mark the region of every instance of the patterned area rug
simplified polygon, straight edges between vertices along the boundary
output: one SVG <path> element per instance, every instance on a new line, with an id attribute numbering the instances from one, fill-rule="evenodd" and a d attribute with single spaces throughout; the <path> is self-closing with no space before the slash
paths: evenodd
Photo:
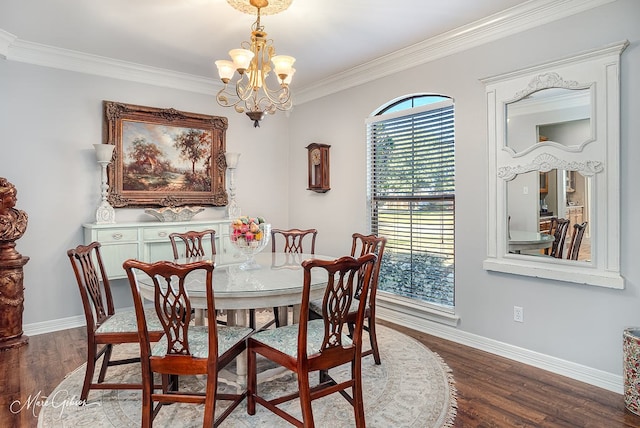
<path id="1" fill-rule="evenodd" d="M 372 355 L 363 358 L 363 375 L 366 423 L 369 428 L 407 427 L 436 428 L 452 426 L 456 413 L 456 393 L 451 371 L 441 358 L 420 343 L 409 337 L 384 326 L 379 326 L 378 337 L 382 362 L 380 366 L 375 366 Z M 139 427 L 141 418 L 140 392 L 133 390 L 95 390 L 90 392 L 86 406 L 77 406 L 85 369 L 84 364 L 68 375 L 49 396 L 40 413 L 37 427 L 89 427 L 93 428 L 110 427 Z M 313 401 L 314 418 L 318 427 L 342 428 L 355 426 L 352 408 L 338 393 Z M 153 425 L 159 427 L 202 427 L 202 405 L 174 404 L 162 408 Z M 290 427 L 287 422 L 258 405 L 256 415 L 248 416 L 244 402 L 222 423 L 220 427 Z M 260 393 L 266 396 L 278 395 L 296 388 L 296 382 L 290 373 L 276 379 L 258 384 Z M 139 368 L 135 365 L 111 367 L 107 376 L 134 381 L 140 378 Z M 205 382 L 199 377 L 182 377 L 182 387 L 204 389 Z M 300 418 L 299 403 L 296 399 L 288 404 L 287 410 Z M 330 372 L 337 380 L 348 374 L 348 367 L 344 366 Z M 120 346 L 122 352 L 133 352 L 137 350 Z M 220 389 L 230 391 L 231 387 L 220 383 Z"/>

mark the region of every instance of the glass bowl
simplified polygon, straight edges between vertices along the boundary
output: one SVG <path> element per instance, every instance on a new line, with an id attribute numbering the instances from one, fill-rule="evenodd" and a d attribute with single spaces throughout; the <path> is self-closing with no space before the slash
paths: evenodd
<path id="1" fill-rule="evenodd" d="M 238 267 L 242 270 L 260 269 L 260 265 L 255 262 L 254 256 L 265 248 L 270 241 L 271 233 L 271 225 L 266 223 L 256 224 L 255 227 L 248 224 L 244 224 L 240 225 L 232 223 L 229 227 L 229 237 L 232 244 L 247 260 Z"/>

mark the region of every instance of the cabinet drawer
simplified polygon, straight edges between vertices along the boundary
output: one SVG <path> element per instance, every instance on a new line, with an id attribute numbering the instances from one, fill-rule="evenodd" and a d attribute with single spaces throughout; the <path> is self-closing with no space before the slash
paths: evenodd
<path id="1" fill-rule="evenodd" d="M 137 241 L 137 229 L 110 229 L 108 230 L 98 230 L 96 234 L 98 242 L 105 243 L 114 242 L 118 242 Z"/>
<path id="2" fill-rule="evenodd" d="M 169 241 L 169 235 L 176 232 L 181 233 L 185 231 L 185 228 L 175 227 L 168 227 L 166 228 L 153 228 L 143 229 L 142 235 L 144 242 L 153 241 Z"/>
<path id="3" fill-rule="evenodd" d="M 199 225 L 190 225 L 184 228 L 183 232 L 191 231 L 195 231 L 199 232 L 201 231 L 210 229 L 215 231 L 216 232 L 216 236 L 219 236 L 221 232 L 220 225 L 218 224 L 203 224 Z"/>

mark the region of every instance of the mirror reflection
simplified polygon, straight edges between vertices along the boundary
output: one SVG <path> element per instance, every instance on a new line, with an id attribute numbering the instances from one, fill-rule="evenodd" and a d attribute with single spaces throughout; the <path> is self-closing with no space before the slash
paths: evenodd
<path id="1" fill-rule="evenodd" d="M 589 226 L 591 210 L 591 186 L 590 179 L 576 172 L 562 169 L 554 169 L 547 172 L 533 171 L 519 175 L 507 183 L 508 233 L 508 253 L 530 255 L 587 262 L 591 262 L 591 243 Z"/>
<path id="2" fill-rule="evenodd" d="M 519 100 L 506 104 L 506 146 L 517 154 L 524 154 L 534 149 L 538 143 L 561 146 L 570 150 L 577 150 L 584 144 L 593 140 L 591 117 L 591 88 L 578 89 L 550 88 L 535 92 Z"/>
<path id="3" fill-rule="evenodd" d="M 489 271 L 619 289 L 624 289 L 625 281 L 620 272 L 620 167 L 620 55 L 630 42 L 626 40 L 586 52 L 482 79 L 486 86 L 488 154 L 487 255 L 482 268 Z M 567 224 L 563 243 L 555 236 L 563 233 Z M 572 245 L 574 235 L 581 245 Z"/>

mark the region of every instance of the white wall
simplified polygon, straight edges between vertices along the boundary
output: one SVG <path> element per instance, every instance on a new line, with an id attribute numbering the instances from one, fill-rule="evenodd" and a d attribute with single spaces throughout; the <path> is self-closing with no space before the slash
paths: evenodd
<path id="1" fill-rule="evenodd" d="M 100 169 L 96 162 L 92 144 L 102 142 L 102 100 L 107 100 L 229 117 L 226 150 L 241 152 L 236 175 L 238 202 L 244 214 L 261 215 L 278 226 L 287 224 L 288 188 L 288 118 L 283 114 L 267 117 L 260 128 L 254 129 L 252 123 L 246 116 L 218 106 L 213 95 L 205 95 L 42 67 L 0 59 L 0 176 L 6 178 L 18 188 L 17 208 L 26 211 L 30 219 L 25 235 L 16 242 L 18 252 L 31 258 L 24 270 L 25 300 L 24 325 L 83 314 L 79 294 L 66 253 L 67 249 L 82 243 L 82 223 L 95 221 L 95 211 L 100 199 Z M 140 209 L 116 209 L 116 222 L 155 220 Z M 126 281 L 115 281 L 116 306 L 131 306 L 130 290 Z M 224 208 L 209 208 L 196 219 L 224 218 Z"/>
<path id="2" fill-rule="evenodd" d="M 365 192 L 366 176 L 364 119 L 385 102 L 407 94 L 428 92 L 452 96 L 455 102 L 456 140 L 456 314 L 460 316 L 459 330 L 621 376 L 622 348 L 621 340 L 624 327 L 640 325 L 640 289 L 639 250 L 640 226 L 635 219 L 640 206 L 637 185 L 640 181 L 640 172 L 635 165 L 640 157 L 640 83 L 637 78 L 640 73 L 640 2 L 633 0 L 619 1 L 402 72 L 335 94 L 297 106 L 291 117 L 291 223 L 313 224 L 320 232 L 318 237 L 320 252 L 344 251 L 351 232 L 366 230 Z M 486 256 L 487 138 L 485 90 L 479 79 L 611 44 L 626 39 L 632 43 L 622 55 L 621 174 L 622 183 L 621 264 L 627 287 L 621 291 L 484 271 L 481 264 Z M 304 189 L 306 173 L 303 147 L 314 140 L 331 144 L 331 191 L 324 195 L 312 194 Z M 513 322 L 513 309 L 515 305 L 524 307 L 524 323 Z"/>
<path id="3" fill-rule="evenodd" d="M 17 208 L 27 211 L 30 219 L 26 235 L 17 242 L 17 250 L 32 259 L 25 267 L 25 325 L 80 315 L 81 311 L 76 285 L 65 252 L 82 241 L 81 223 L 92 221 L 99 198 L 99 172 L 91 145 L 102 141 L 102 99 L 230 117 L 226 148 L 242 153 L 237 173 L 238 201 L 245 214 L 262 214 L 277 226 L 317 227 L 319 253 L 339 254 L 349 252 L 351 233 L 366 230 L 366 199 L 365 118 L 387 101 L 413 93 L 431 92 L 451 96 L 455 99 L 457 188 L 456 213 L 456 313 L 460 316 L 459 331 L 620 375 L 622 358 L 621 338 L 624 327 L 640 325 L 640 266 L 637 262 L 640 227 L 635 219 L 640 207 L 636 184 L 640 182 L 640 170 L 634 167 L 640 157 L 640 82 L 635 76 L 640 75 L 640 1 L 622 0 L 350 89 L 294 107 L 290 117 L 280 113 L 267 118 L 257 130 L 246 117 L 216 106 L 213 94 L 198 94 L 30 65 L 0 59 L 0 175 L 15 184 L 19 191 Z M 622 55 L 621 138 L 622 219 L 621 264 L 627 288 L 616 290 L 486 272 L 481 267 L 486 254 L 487 142 L 485 91 L 479 79 L 624 40 L 632 42 Z M 322 195 L 307 191 L 306 146 L 313 141 L 331 144 L 331 191 Z M 118 209 L 116 221 L 153 220 L 138 209 Z M 119 306 L 128 305 L 129 286 L 119 280 L 116 285 Z M 524 323 L 513 323 L 513 305 L 524 307 Z M 197 218 L 222 218 L 223 209 L 209 209 Z"/>

